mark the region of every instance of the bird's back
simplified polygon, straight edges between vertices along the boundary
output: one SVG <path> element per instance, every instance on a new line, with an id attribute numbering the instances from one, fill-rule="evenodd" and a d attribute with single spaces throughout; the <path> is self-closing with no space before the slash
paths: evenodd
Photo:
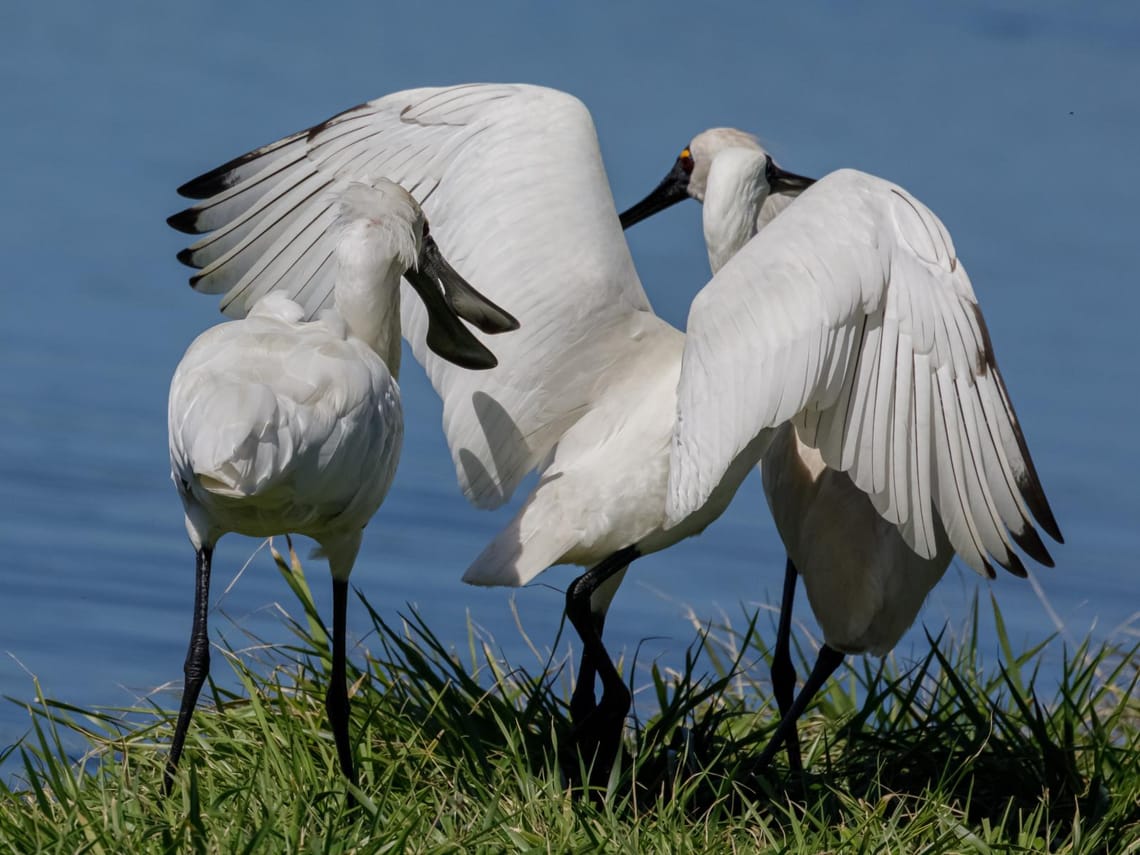
<path id="1" fill-rule="evenodd" d="M 309 323 L 298 322 L 284 305 L 209 329 L 190 346 L 172 381 L 169 411 L 171 467 L 190 514 L 193 505 L 215 531 L 235 531 L 256 536 L 292 531 L 308 534 L 331 528 L 361 527 L 378 508 L 392 480 L 402 438 L 402 418 L 398 389 L 383 361 L 359 341 L 348 337 L 343 321 L 334 315 Z"/>

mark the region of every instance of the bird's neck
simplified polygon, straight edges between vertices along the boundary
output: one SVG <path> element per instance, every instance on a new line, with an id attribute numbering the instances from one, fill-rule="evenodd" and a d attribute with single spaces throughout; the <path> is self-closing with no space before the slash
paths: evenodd
<path id="1" fill-rule="evenodd" d="M 338 258 L 339 267 L 334 292 L 337 309 L 345 321 L 352 336 L 360 339 L 382 358 L 394 378 L 398 376 L 401 349 L 400 334 L 400 287 L 403 265 L 396 259 L 374 253 L 342 254 Z"/>
<path id="2" fill-rule="evenodd" d="M 763 153 L 744 149 L 731 149 L 717 154 L 709 170 L 703 205 L 703 229 L 711 268 L 715 274 L 756 233 L 758 216 L 768 195 L 768 186 L 765 176 L 766 157 Z"/>

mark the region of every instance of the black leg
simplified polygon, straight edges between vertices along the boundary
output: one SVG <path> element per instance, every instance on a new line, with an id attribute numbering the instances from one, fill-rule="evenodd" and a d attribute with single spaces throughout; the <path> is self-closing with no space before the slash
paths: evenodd
<path id="1" fill-rule="evenodd" d="M 571 720 L 576 723 L 583 721 L 593 713 L 597 706 L 594 692 L 597 673 L 597 669 L 588 651 L 583 650 L 570 703 Z M 596 632 L 599 637 L 603 636 L 606 614 L 627 567 L 610 576 L 605 582 L 599 583 L 590 597 L 591 612 Z"/>
<path id="2" fill-rule="evenodd" d="M 790 654 L 790 634 L 793 605 L 798 574 L 792 561 L 789 556 L 786 566 L 780 616 L 771 673 L 773 691 L 778 705 L 782 720 L 788 716 L 794 700 L 796 675 Z M 802 762 L 797 730 L 794 719 L 786 741 L 789 766 L 791 770 L 797 772 L 802 771 Z"/>
<path id="3" fill-rule="evenodd" d="M 595 686 L 597 670 L 589 653 L 584 649 L 581 656 L 576 682 L 570 700 L 570 708 L 571 720 L 574 724 L 579 724 L 591 715 L 597 707 L 595 696 Z M 605 615 L 596 613 L 591 615 L 595 625 L 594 630 L 600 638 L 604 629 Z"/>
<path id="4" fill-rule="evenodd" d="M 349 739 L 349 701 L 347 691 L 346 658 L 346 620 L 348 593 L 348 581 L 333 579 L 333 637 L 332 670 L 326 696 L 326 711 L 336 746 L 341 769 L 345 777 L 353 784 L 357 783 Z M 355 802 L 350 793 L 348 799 L 350 807 Z"/>
<path id="5" fill-rule="evenodd" d="M 212 546 L 203 546 L 196 552 L 196 575 L 195 604 L 190 643 L 184 666 L 184 689 L 174 737 L 165 769 L 163 791 L 168 796 L 173 786 L 175 771 L 182 752 L 190 721 L 202 687 L 208 675 L 210 659 L 207 625 Z"/>
<path id="6" fill-rule="evenodd" d="M 566 615 L 582 640 L 584 657 L 589 657 L 589 670 L 595 670 L 603 685 L 603 694 L 599 705 L 583 719 L 575 722 L 573 735 L 580 748 L 586 748 L 584 760 L 592 767 L 591 782 L 604 784 L 619 750 L 622 727 L 631 705 L 631 696 L 602 642 L 599 623 L 591 610 L 591 596 L 597 588 L 640 555 L 635 547 L 628 547 L 613 554 L 577 578 L 567 590 Z"/>
<path id="7" fill-rule="evenodd" d="M 843 660 L 844 654 L 823 644 L 810 675 L 788 711 L 783 716 L 775 733 L 757 760 L 756 765 L 757 772 L 763 771 L 781 746 L 795 730 L 797 721 L 819 689 L 833 673 Z"/>

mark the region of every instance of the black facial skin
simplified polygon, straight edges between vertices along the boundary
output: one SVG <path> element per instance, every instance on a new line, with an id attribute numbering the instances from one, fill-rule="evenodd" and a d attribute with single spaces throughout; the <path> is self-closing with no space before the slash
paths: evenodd
<path id="1" fill-rule="evenodd" d="M 690 176 L 693 168 L 693 161 L 687 147 L 677 159 L 671 170 L 652 192 L 620 215 L 620 220 L 623 230 L 689 197 L 688 189 Z"/>
<path id="2" fill-rule="evenodd" d="M 690 151 L 687 147 L 677 159 L 670 172 L 649 195 L 622 213 L 619 217 L 623 230 L 689 197 L 689 181 L 694 166 Z M 777 167 L 769 156 L 766 163 L 766 177 L 772 193 L 802 191 L 814 183 L 814 179 L 788 172 Z"/>

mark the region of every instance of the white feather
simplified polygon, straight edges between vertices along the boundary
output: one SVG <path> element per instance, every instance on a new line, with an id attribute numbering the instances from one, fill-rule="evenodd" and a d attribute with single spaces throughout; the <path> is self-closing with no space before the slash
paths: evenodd
<path id="1" fill-rule="evenodd" d="M 1034 527 L 1027 506 L 1047 529 L 1056 529 L 1035 478 L 1010 476 L 1032 470 L 1008 399 L 987 395 L 985 412 L 975 389 L 1001 383 L 970 282 L 941 223 L 928 209 L 896 185 L 862 173 L 842 169 L 817 182 L 733 257 L 694 300 L 689 317 L 670 476 L 668 519 L 679 522 L 707 499 L 708 492 L 738 453 L 762 431 L 796 417 L 828 466 L 846 473 L 889 522 L 900 523 L 904 539 L 921 557 L 937 554 L 937 532 L 926 497 L 930 496 L 955 550 L 979 572 L 988 572 L 991 560 L 1012 567 L 1009 532 L 1024 532 Z M 823 348 L 819 340 L 852 336 L 856 365 L 850 367 L 845 347 Z M 822 364 L 813 357 L 818 348 L 829 355 Z M 836 377 L 844 377 L 842 390 L 835 392 Z M 991 431 L 1005 439 L 995 444 Z"/>

